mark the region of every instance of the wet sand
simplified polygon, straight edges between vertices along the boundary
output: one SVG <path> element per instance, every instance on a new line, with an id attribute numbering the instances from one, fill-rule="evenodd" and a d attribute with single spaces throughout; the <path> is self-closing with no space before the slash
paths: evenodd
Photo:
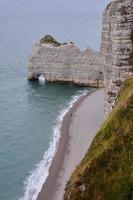
<path id="1" fill-rule="evenodd" d="M 64 188 L 71 174 L 76 167 L 83 158 L 93 139 L 97 131 L 100 127 L 104 119 L 104 92 L 102 88 L 92 93 L 82 96 L 75 102 L 73 106 L 65 116 L 62 123 L 61 132 L 61 137 L 59 142 L 57 151 L 49 171 L 49 175 L 44 185 L 43 186 L 42 190 L 39 194 L 37 200 L 62 200 L 63 198 Z"/>

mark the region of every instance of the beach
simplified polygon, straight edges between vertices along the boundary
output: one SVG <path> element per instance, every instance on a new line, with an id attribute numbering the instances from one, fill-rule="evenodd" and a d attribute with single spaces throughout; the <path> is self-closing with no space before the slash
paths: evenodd
<path id="1" fill-rule="evenodd" d="M 45 182 L 41 191 L 38 196 L 37 200 L 62 200 L 65 186 L 75 168 L 80 162 L 83 158 L 91 143 L 96 133 L 100 127 L 104 120 L 104 89 L 99 89 L 94 92 L 86 94 L 80 97 L 73 105 L 64 117 L 62 124 L 61 131 L 61 135 L 57 150 L 51 166 L 49 172 L 46 182 Z"/>

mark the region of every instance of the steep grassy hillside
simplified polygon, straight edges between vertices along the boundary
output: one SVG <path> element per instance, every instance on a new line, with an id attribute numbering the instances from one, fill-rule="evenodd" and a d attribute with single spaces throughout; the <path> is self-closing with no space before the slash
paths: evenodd
<path id="1" fill-rule="evenodd" d="M 74 172 L 71 178 L 66 187 L 66 191 L 64 197 L 65 200 L 133 200 L 133 77 L 132 77 L 126 81 L 119 97 L 118 102 L 113 112 L 106 122 L 103 125 L 94 140 L 84 159 Z"/>

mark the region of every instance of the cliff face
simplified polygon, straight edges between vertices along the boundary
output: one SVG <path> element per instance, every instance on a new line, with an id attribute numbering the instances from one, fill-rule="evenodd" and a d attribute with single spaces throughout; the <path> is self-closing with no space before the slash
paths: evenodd
<path id="1" fill-rule="evenodd" d="M 50 82 L 63 82 L 74 83 L 79 85 L 90 86 L 98 87 L 103 86 L 103 71 L 104 73 L 105 99 L 105 116 L 108 116 L 110 114 L 116 103 L 117 97 L 123 82 L 130 75 L 133 73 L 133 0 L 113 0 L 107 7 L 104 12 L 103 17 L 102 41 L 101 46 L 101 53 L 95 52 L 90 49 L 86 49 L 85 51 L 81 51 L 75 44 L 71 43 L 67 43 L 61 44 L 55 40 L 55 39 L 48 35 L 41 39 L 34 47 L 31 55 L 29 61 L 29 80 L 33 80 L 37 79 L 42 74 L 44 75 L 46 80 Z"/>
<path id="2" fill-rule="evenodd" d="M 133 0 L 113 0 L 107 7 L 104 12 L 103 17 L 102 43 L 101 47 L 101 51 L 103 56 L 104 74 L 105 96 L 105 115 L 108 116 L 111 112 L 115 105 L 117 97 L 121 87 L 122 83 L 129 75 L 133 73 Z"/>
<path id="3" fill-rule="evenodd" d="M 92 86 L 96 87 L 103 86 L 103 72 L 102 61 L 100 53 L 95 52 L 89 48 L 84 51 L 80 51 L 80 50 L 76 45 L 71 42 L 72 43 L 67 43 L 61 44 L 55 40 L 55 39 L 50 36 L 46 36 L 40 40 L 34 47 L 31 55 L 29 61 L 29 80 L 32 80 L 37 79 L 40 74 L 44 75 L 46 80 L 50 82 L 68 82 L 86 86 Z"/>
<path id="4" fill-rule="evenodd" d="M 65 188 L 64 200 L 133 200 L 133 178 L 132 174 L 133 170 L 133 125 L 132 121 L 133 115 L 133 76 L 128 79 L 129 76 L 133 74 L 133 0 L 113 0 L 106 8 L 103 15 L 103 24 L 102 37 L 101 52 L 103 57 L 104 73 L 105 97 L 105 115 L 108 116 L 111 112 L 111 114 L 105 122 L 94 139 L 90 148 L 81 162 L 72 175 Z M 126 81 L 123 86 L 125 79 Z"/>
<path id="5" fill-rule="evenodd" d="M 133 77 L 126 81 L 122 90 L 116 106 L 110 116 L 105 122 L 94 139 L 90 148 L 86 154 L 83 160 L 72 175 L 65 188 L 64 200 L 133 200 L 133 125 L 132 121 L 133 111 Z"/>

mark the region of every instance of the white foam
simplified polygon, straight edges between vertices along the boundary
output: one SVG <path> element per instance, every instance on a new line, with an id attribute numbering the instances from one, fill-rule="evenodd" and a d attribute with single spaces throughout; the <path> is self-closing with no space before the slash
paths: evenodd
<path id="1" fill-rule="evenodd" d="M 40 80 L 38 81 L 42 84 L 44 84 L 46 82 L 45 78 L 43 74 L 41 74 L 38 79 Z"/>
<path id="2" fill-rule="evenodd" d="M 45 152 L 43 158 L 36 166 L 35 170 L 33 170 L 30 174 L 30 176 L 26 179 L 25 184 L 25 191 L 24 196 L 19 200 L 36 200 L 38 195 L 42 188 L 42 187 L 46 180 L 49 174 L 49 169 L 51 165 L 57 149 L 58 142 L 60 138 L 60 131 L 62 123 L 62 121 L 65 115 L 77 100 L 79 97 L 87 93 L 88 91 L 89 90 L 85 90 L 83 91 L 79 91 L 77 96 L 73 96 L 71 100 L 68 104 L 66 108 L 61 111 L 60 114 L 57 119 L 57 124 L 53 129 L 53 137 L 49 145 L 49 149 Z"/>

